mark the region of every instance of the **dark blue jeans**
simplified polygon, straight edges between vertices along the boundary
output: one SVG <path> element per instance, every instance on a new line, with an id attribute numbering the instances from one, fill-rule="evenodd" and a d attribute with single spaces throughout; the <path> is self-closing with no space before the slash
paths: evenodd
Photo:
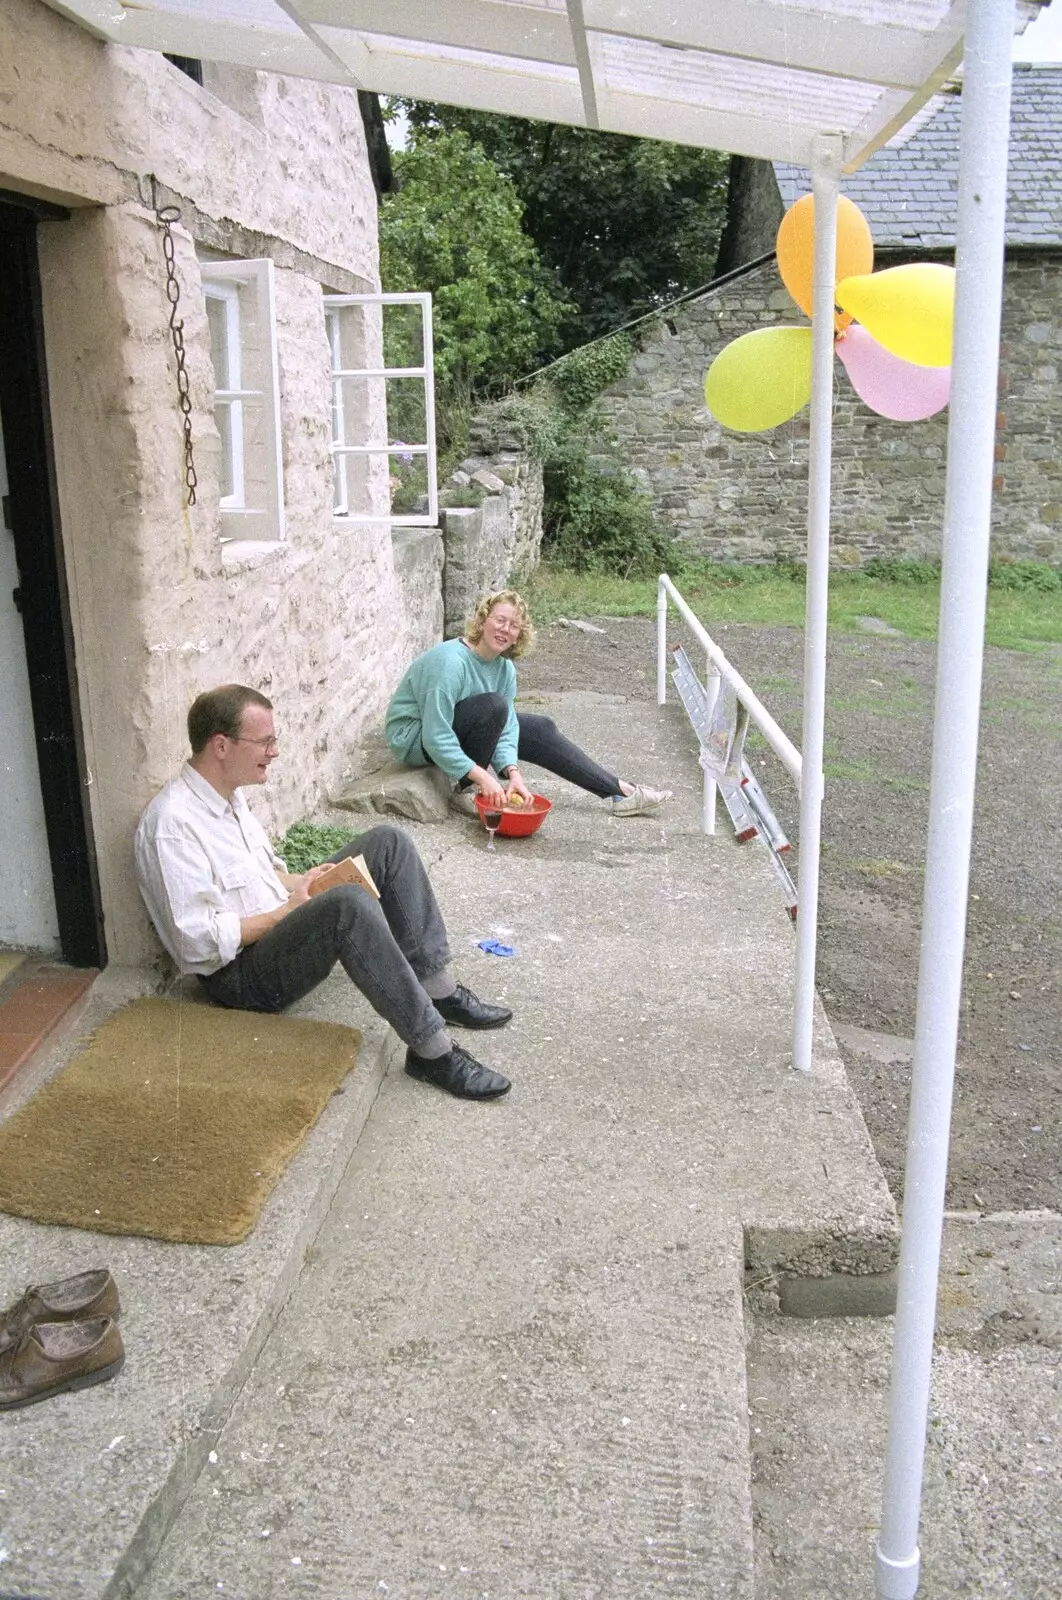
<path id="1" fill-rule="evenodd" d="M 287 915 L 261 939 L 243 948 L 229 964 L 203 980 L 205 988 L 214 1002 L 235 1009 L 278 1012 L 307 994 L 325 979 L 339 960 L 351 981 L 407 1044 L 416 1047 L 445 1025 L 419 980 L 438 973 L 451 960 L 446 931 L 428 876 L 414 844 L 402 830 L 383 824 L 355 838 L 331 859 L 363 854 L 381 896 L 379 903 L 360 886 L 347 884 L 322 892 Z"/>
<path id="2" fill-rule="evenodd" d="M 522 767 L 525 762 L 541 767 L 602 798 L 621 795 L 620 785 L 616 777 L 601 767 L 559 730 L 554 720 L 542 715 L 517 713 L 519 727 L 518 764 Z M 485 767 L 489 765 L 508 716 L 508 701 L 501 693 L 484 693 L 458 702 L 454 709 L 453 727 L 458 740 L 470 763 Z"/>

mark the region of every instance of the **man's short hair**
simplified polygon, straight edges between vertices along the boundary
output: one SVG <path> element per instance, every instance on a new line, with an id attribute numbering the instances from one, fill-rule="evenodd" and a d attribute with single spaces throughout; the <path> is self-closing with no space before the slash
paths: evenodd
<path id="1" fill-rule="evenodd" d="M 272 702 L 255 689 L 240 684 L 227 684 L 202 693 L 194 700 L 188 712 L 187 723 L 189 739 L 193 756 L 201 753 L 213 735 L 220 734 L 233 739 L 239 738 L 244 713 L 249 704 L 272 711 Z"/>

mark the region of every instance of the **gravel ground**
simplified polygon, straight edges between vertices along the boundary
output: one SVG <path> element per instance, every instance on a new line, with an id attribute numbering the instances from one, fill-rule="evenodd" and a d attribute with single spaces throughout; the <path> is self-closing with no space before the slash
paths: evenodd
<path id="1" fill-rule="evenodd" d="M 1062 650 L 1030 654 L 992 649 L 986 653 L 978 792 L 947 1206 L 993 1212 L 1062 1206 L 1058 1089 L 1062 926 L 1058 848 L 1062 832 Z M 910 1066 L 902 1050 L 871 1056 L 845 1042 L 845 1029 L 866 1029 L 906 1039 L 913 1035 L 929 791 L 935 649 L 933 643 L 872 631 L 830 641 L 818 983 L 882 1165 L 897 1196 L 904 1162 Z M 540 631 L 538 649 L 519 666 L 520 692 L 589 689 L 649 698 L 655 694 L 655 624 L 650 618 L 597 619 L 606 636 L 554 625 Z M 800 743 L 802 634 L 796 629 L 721 625 L 716 639 L 794 741 Z M 798 843 L 797 808 L 790 782 L 769 752 L 749 747 L 770 799 L 794 844 Z"/>

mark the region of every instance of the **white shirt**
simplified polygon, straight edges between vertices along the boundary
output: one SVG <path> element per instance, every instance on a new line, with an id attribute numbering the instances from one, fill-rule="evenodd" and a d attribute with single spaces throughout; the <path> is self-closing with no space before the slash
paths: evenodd
<path id="1" fill-rule="evenodd" d="M 276 874 L 287 869 L 273 850 L 264 830 L 252 815 L 239 788 L 229 802 L 188 763 L 147 806 L 137 826 L 134 843 L 135 867 L 140 890 L 160 939 L 182 973 L 211 974 L 229 963 L 241 949 L 240 918 L 274 910 L 287 902 L 288 892 Z"/>

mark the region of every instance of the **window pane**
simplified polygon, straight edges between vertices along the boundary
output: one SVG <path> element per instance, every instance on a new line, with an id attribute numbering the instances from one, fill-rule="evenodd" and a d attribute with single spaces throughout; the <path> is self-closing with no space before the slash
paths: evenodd
<path id="1" fill-rule="evenodd" d="M 419 378 L 386 379 L 387 428 L 389 445 L 402 443 L 423 445 L 427 443 L 426 393 L 424 380 Z"/>
<path id="2" fill-rule="evenodd" d="M 356 378 L 334 379 L 333 384 L 333 442 L 387 447 L 422 446 L 427 444 L 427 407 L 425 381 L 421 378 Z"/>
<path id="3" fill-rule="evenodd" d="M 228 353 L 227 318 L 227 305 L 222 299 L 209 295 L 205 298 L 210 337 L 211 356 L 215 375 L 215 387 L 222 390 L 231 388 Z"/>
<path id="4" fill-rule="evenodd" d="M 222 499 L 234 497 L 236 490 L 233 442 L 233 406 L 227 402 L 215 405 L 215 420 L 221 440 L 221 459 L 219 469 L 219 483 L 220 495 Z"/>
<path id="5" fill-rule="evenodd" d="M 383 305 L 375 304 L 325 308 L 334 368 L 398 367 L 421 366 L 424 360 L 424 340 L 421 307 L 417 304 Z"/>
<path id="6" fill-rule="evenodd" d="M 390 510 L 392 514 L 426 514 L 428 510 L 428 487 L 427 460 L 425 456 L 403 455 L 389 457 Z"/>
<path id="7" fill-rule="evenodd" d="M 395 515 L 427 516 L 429 502 L 427 459 L 425 455 L 408 455 L 404 452 L 373 451 L 345 456 L 348 500 L 343 514 L 364 517 Z"/>
<path id="8" fill-rule="evenodd" d="M 381 314 L 379 306 L 353 306 L 335 307 L 328 312 L 328 328 L 333 370 L 381 366 L 383 358 L 382 347 Z"/>
<path id="9" fill-rule="evenodd" d="M 423 321 L 420 306 L 415 304 L 383 305 L 383 344 L 384 364 L 389 367 L 422 366 L 424 359 Z"/>
<path id="10" fill-rule="evenodd" d="M 346 515 L 349 510 L 348 468 L 346 458 L 336 457 L 334 461 L 333 511 L 335 515 Z"/>

